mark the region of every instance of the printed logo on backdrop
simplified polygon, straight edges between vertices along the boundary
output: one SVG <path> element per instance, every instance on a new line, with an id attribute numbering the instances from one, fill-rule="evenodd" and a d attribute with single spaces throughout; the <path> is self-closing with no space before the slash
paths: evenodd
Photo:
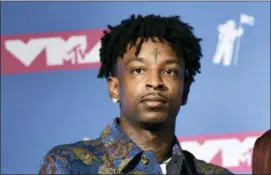
<path id="1" fill-rule="evenodd" d="M 228 169 L 233 172 L 251 172 L 252 155 L 254 144 L 256 140 L 263 132 L 252 132 L 250 133 L 239 133 L 223 135 L 204 136 L 186 137 L 180 137 L 179 139 L 183 149 L 190 151 L 192 153 L 199 159 L 216 164 Z"/>
<path id="2" fill-rule="evenodd" d="M 239 51 L 241 43 L 241 37 L 245 35 L 244 29 L 245 31 L 245 26 L 253 26 L 255 23 L 255 18 L 246 14 L 242 14 L 241 13 L 240 18 L 238 25 L 237 22 L 231 19 L 225 22 L 225 23 L 218 26 L 218 41 L 215 54 L 214 53 L 213 60 L 212 60 L 214 64 L 221 64 L 226 67 L 231 66 L 232 64 L 236 66 L 238 63 L 239 55 Z"/>
<path id="3" fill-rule="evenodd" d="M 55 70 L 78 69 L 87 68 L 99 65 L 99 50 L 101 46 L 100 39 L 102 31 L 98 30 L 89 30 L 91 31 L 79 32 L 65 32 L 57 34 L 42 34 L 11 36 L 5 36 L 1 39 L 2 65 L 3 65 L 2 70 L 3 73 L 18 73 L 25 72 L 46 71 Z"/>

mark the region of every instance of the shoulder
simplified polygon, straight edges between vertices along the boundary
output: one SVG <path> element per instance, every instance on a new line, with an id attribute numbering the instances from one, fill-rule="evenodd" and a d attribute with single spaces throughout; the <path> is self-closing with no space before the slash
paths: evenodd
<path id="1" fill-rule="evenodd" d="M 55 146 L 45 155 L 48 156 L 56 156 L 60 157 L 71 158 L 75 155 L 79 154 L 80 152 L 89 153 L 95 153 L 100 150 L 102 149 L 102 143 L 100 138 L 93 140 L 79 141 L 74 143 L 68 144 L 64 144 Z"/>
<path id="2" fill-rule="evenodd" d="M 195 159 L 196 165 L 198 167 L 199 171 L 203 173 L 204 174 L 234 174 L 228 170 L 227 169 L 220 166 L 209 163 L 206 162 L 201 160 Z"/>
<path id="3" fill-rule="evenodd" d="M 68 144 L 64 144 L 55 146 L 51 149 L 49 151 L 44 157 L 42 160 L 41 167 L 39 173 L 42 174 L 70 174 L 72 170 L 72 163 L 76 162 L 78 163 L 79 162 L 84 164 L 89 165 L 95 160 L 100 161 L 97 159 L 99 159 L 97 155 L 101 153 L 103 148 L 102 144 L 101 139 L 97 139 L 95 140 L 79 141 L 74 143 Z"/>
<path id="4" fill-rule="evenodd" d="M 234 174 L 228 170 L 227 169 L 220 166 L 205 162 L 205 161 L 197 159 L 193 154 L 189 152 L 184 150 L 184 153 L 189 160 L 187 161 L 192 161 L 192 159 L 195 164 L 195 168 L 197 169 L 197 172 L 199 172 L 203 174 Z"/>

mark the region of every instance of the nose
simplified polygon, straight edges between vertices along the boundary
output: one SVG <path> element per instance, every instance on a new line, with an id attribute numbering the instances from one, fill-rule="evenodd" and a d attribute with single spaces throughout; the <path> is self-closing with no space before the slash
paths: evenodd
<path id="1" fill-rule="evenodd" d="M 164 84 L 162 78 L 161 79 L 161 74 L 155 71 L 151 71 L 153 72 L 149 73 L 146 85 L 147 90 L 148 89 L 153 88 L 155 90 L 162 90 L 164 88 Z"/>

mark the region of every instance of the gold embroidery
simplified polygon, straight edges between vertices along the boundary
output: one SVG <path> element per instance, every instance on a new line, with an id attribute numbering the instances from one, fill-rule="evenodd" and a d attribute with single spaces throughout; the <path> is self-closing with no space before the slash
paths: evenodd
<path id="1" fill-rule="evenodd" d="M 102 138 L 108 137 L 109 134 L 111 130 L 111 128 L 109 124 L 104 130 L 101 135 Z"/>
<path id="2" fill-rule="evenodd" d="M 108 174 L 106 175 L 111 174 L 121 174 L 114 168 L 107 167 L 105 164 L 99 167 L 99 171 L 98 174 Z"/>
<path id="3" fill-rule="evenodd" d="M 95 160 L 99 162 L 99 159 L 92 153 L 86 149 L 80 148 L 74 148 L 73 151 L 77 158 L 83 162 L 85 163 L 83 164 L 89 165 L 91 164 L 93 160 Z"/>
<path id="4" fill-rule="evenodd" d="M 144 174 L 145 175 L 147 173 L 140 171 L 134 171 L 133 174 Z"/>
<path id="5" fill-rule="evenodd" d="M 199 167 L 204 174 L 220 174 L 224 172 L 225 170 L 225 169 L 218 166 L 213 165 L 211 164 L 203 163 L 199 165 Z"/>

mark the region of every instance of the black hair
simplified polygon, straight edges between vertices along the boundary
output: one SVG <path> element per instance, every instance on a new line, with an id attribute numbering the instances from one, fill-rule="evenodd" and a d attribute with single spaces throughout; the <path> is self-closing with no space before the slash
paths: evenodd
<path id="1" fill-rule="evenodd" d="M 99 71 L 98 78 L 107 78 L 115 75 L 115 68 L 118 58 L 122 58 L 125 53 L 126 53 L 128 45 L 137 47 L 135 55 L 137 56 L 139 53 L 142 45 L 146 40 L 151 39 L 155 42 L 154 38 L 158 38 L 161 42 L 166 41 L 170 44 L 171 48 L 175 51 L 178 58 L 184 59 L 185 65 L 185 71 L 186 97 L 188 94 L 190 85 L 194 81 L 194 77 L 196 73 L 200 73 L 200 59 L 202 55 L 200 43 L 201 39 L 196 37 L 193 33 L 193 28 L 188 24 L 181 21 L 179 16 L 163 17 L 159 15 L 149 15 L 145 16 L 139 15 L 133 15 L 128 19 L 121 21 L 121 24 L 114 26 L 108 25 L 108 29 L 104 30 L 104 34 L 101 39 L 100 58 L 101 66 Z"/>

